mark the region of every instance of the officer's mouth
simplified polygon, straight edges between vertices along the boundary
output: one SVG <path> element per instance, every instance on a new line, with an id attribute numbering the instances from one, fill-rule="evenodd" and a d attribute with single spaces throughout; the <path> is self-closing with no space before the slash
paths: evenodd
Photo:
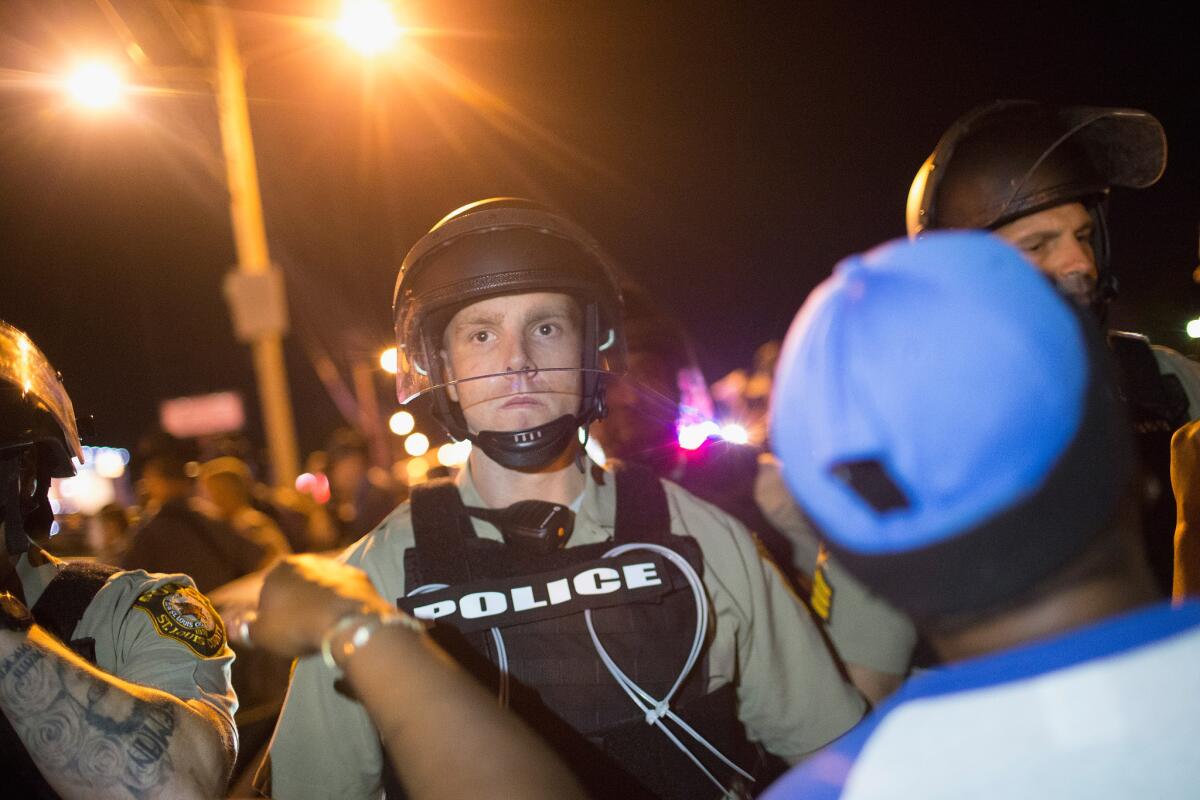
<path id="1" fill-rule="evenodd" d="M 520 408 L 541 407 L 544 403 L 533 395 L 521 394 L 509 398 L 501 405 L 501 409 L 513 409 Z"/>

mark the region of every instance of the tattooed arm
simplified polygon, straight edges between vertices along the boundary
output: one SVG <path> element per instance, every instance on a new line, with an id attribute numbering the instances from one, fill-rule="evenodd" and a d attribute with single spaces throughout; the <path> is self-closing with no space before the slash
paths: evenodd
<path id="1" fill-rule="evenodd" d="M 184 701 L 162 691 L 120 680 L 86 663 L 37 626 L 26 632 L 0 630 L 0 706 L 48 783 L 64 798 L 153 798 L 216 797 L 222 793 L 232 761 L 232 732 L 214 711 L 199 701 Z"/>

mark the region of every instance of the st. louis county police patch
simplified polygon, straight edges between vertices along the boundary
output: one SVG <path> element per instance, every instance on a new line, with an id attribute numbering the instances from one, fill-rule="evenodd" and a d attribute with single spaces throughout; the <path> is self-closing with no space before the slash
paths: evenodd
<path id="1" fill-rule="evenodd" d="M 175 583 L 166 583 L 140 595 L 134 603 L 134 607 L 144 611 L 150 618 L 157 633 L 161 636 L 178 640 L 202 657 L 212 657 L 220 652 L 227 638 L 222 620 L 210 603 L 196 588 Z"/>

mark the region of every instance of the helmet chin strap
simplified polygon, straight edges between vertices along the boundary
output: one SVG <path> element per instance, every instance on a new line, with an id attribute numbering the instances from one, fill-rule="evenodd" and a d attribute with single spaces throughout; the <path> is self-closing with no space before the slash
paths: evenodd
<path id="1" fill-rule="evenodd" d="M 565 415 L 542 425 L 518 431 L 482 431 L 478 433 L 467 433 L 467 438 L 490 458 L 501 466 L 512 469 L 536 469 L 547 466 L 562 454 L 574 436 L 582 421 L 574 415 Z"/>
<path id="2" fill-rule="evenodd" d="M 3 504 L 4 518 L 4 536 L 6 553 L 11 556 L 17 556 L 28 551 L 31 543 L 25 529 L 21 487 L 21 475 L 20 458 L 11 458 L 0 459 L 0 500 Z"/>
<path id="3" fill-rule="evenodd" d="M 1089 214 L 1093 221 L 1093 250 L 1098 276 L 1097 285 L 1089 308 L 1102 326 L 1106 323 L 1111 303 L 1118 293 L 1118 281 L 1112 269 L 1110 243 L 1106 210 L 1106 199 L 1102 198 L 1086 205 Z"/>

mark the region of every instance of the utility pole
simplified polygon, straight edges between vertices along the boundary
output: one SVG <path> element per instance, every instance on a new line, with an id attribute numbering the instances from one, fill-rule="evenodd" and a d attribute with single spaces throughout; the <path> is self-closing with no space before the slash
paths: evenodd
<path id="1" fill-rule="evenodd" d="M 282 345 L 288 325 L 282 272 L 270 262 L 244 85 L 244 75 L 234 29 L 228 8 L 218 1 L 207 6 L 214 41 L 217 75 L 216 95 L 238 268 L 227 276 L 224 288 L 238 338 L 251 346 L 274 484 L 278 486 L 291 486 L 299 472 L 299 457 Z"/>

